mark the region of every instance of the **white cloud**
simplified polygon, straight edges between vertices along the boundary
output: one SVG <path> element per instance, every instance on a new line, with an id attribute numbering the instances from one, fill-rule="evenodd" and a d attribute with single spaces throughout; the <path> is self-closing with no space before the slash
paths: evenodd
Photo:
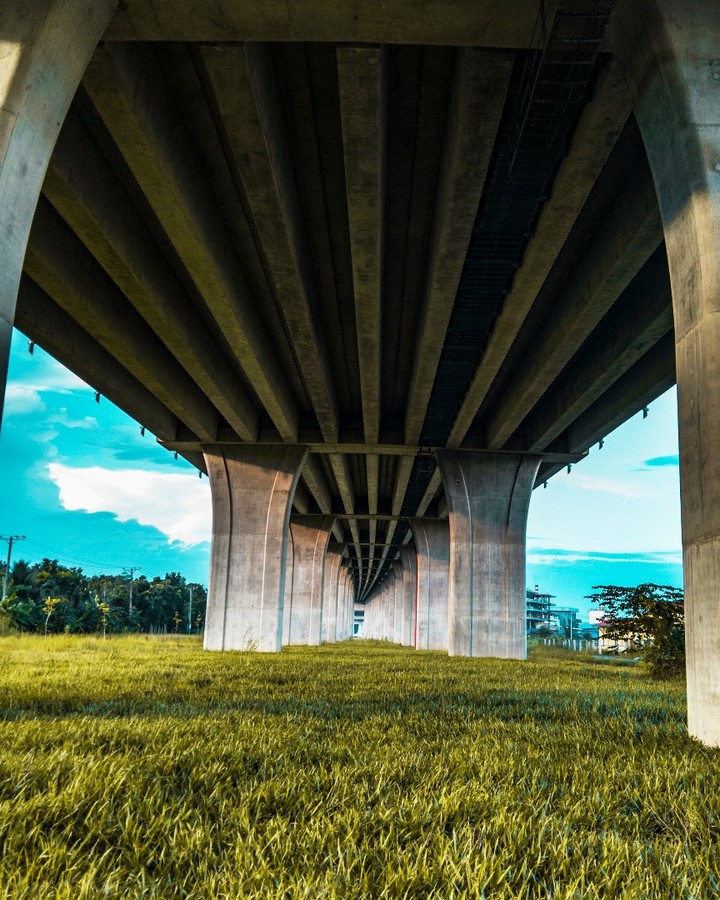
<path id="1" fill-rule="evenodd" d="M 25 415 L 39 413 L 45 411 L 46 407 L 36 387 L 27 384 L 17 383 L 8 383 L 5 394 L 4 415 Z"/>
<path id="2" fill-rule="evenodd" d="M 42 395 L 49 393 L 67 395 L 74 391 L 89 391 L 88 386 L 80 379 L 68 370 L 55 363 L 47 372 L 41 373 L 39 378 L 13 378 L 7 385 L 5 394 L 4 415 L 23 415 L 44 412 L 47 408 Z"/>
<path id="3" fill-rule="evenodd" d="M 577 473 L 573 469 L 573 480 L 572 487 L 576 489 L 632 498 L 647 496 L 651 492 L 643 485 L 632 483 L 628 480 L 615 479 L 586 475 L 581 472 Z"/>
<path id="4" fill-rule="evenodd" d="M 67 428 L 74 429 L 93 430 L 99 427 L 97 419 L 90 416 L 86 416 L 81 419 L 71 419 L 68 414 L 67 409 L 63 407 L 55 414 L 49 417 L 48 421 L 54 423 L 60 424 Z"/>
<path id="5" fill-rule="evenodd" d="M 529 549 L 527 555 L 527 561 L 537 565 L 552 565 L 588 562 L 599 564 L 622 564 L 631 563 L 647 565 L 682 565 L 682 552 L 678 550 L 650 552 L 624 553 L 606 553 L 591 551 L 554 550 Z"/>
<path id="6" fill-rule="evenodd" d="M 119 522 L 136 521 L 142 525 L 154 527 L 166 535 L 169 540 L 189 547 L 209 540 L 211 529 L 211 509 L 208 483 L 188 474 L 165 473 L 136 469 L 111 470 L 100 467 L 75 468 L 52 462 L 47 467 L 50 477 L 59 489 L 61 505 L 69 511 L 111 512 Z"/>

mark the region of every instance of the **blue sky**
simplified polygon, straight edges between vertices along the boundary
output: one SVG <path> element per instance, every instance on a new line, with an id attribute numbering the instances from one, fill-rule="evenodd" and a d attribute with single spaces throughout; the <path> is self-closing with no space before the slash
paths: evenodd
<path id="1" fill-rule="evenodd" d="M 30 356 L 26 337 L 14 332 L 5 410 L 0 439 L 0 535 L 25 534 L 12 555 L 33 561 L 49 556 L 91 574 L 120 572 L 123 568 L 138 567 L 149 577 L 180 571 L 188 580 L 207 584 L 210 522 L 209 484 L 188 464 L 162 449 L 148 432 L 142 437 L 139 426 L 104 398 L 96 404 L 94 391 L 37 347 Z M 528 525 L 527 584 L 557 596 L 556 603 L 588 610 L 584 597 L 595 584 L 635 584 L 646 581 L 682 586 L 675 390 L 653 403 L 645 420 L 640 413 L 608 437 L 602 450 L 595 449 L 568 474 L 561 472 L 533 494 Z"/>

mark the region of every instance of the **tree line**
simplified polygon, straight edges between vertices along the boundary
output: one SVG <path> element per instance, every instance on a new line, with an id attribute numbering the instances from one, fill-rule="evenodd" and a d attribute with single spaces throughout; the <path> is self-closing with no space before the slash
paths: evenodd
<path id="1" fill-rule="evenodd" d="M 86 575 L 81 568 L 66 567 L 54 559 L 46 558 L 36 564 L 19 559 L 11 566 L 6 597 L 0 603 L 0 615 L 7 626 L 23 631 L 53 633 L 134 632 L 157 633 L 201 633 L 204 627 L 207 594 L 204 586 L 188 582 L 176 571 L 149 580 L 143 575 L 132 577 L 134 572 L 126 571 L 119 575 Z"/>

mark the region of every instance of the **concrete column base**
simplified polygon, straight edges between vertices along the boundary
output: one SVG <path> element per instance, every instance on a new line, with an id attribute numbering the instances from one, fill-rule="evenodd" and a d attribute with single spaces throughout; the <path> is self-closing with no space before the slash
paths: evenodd
<path id="1" fill-rule="evenodd" d="M 401 564 L 393 567 L 394 574 L 393 578 L 394 596 L 393 641 L 395 644 L 402 644 L 403 620 L 403 572 Z"/>
<path id="2" fill-rule="evenodd" d="M 425 650 L 448 650 L 448 582 L 449 572 L 450 538 L 447 521 L 417 518 L 409 520 L 417 550 L 416 629 L 415 648 Z"/>
<path id="3" fill-rule="evenodd" d="M 204 644 L 207 650 L 253 650 L 276 653 L 280 650 L 285 580 L 287 534 L 292 501 L 300 472 L 307 456 L 307 449 L 297 447 L 223 446 L 204 447 L 204 454 L 211 486 L 213 517 L 210 576 Z"/>
<path id="4" fill-rule="evenodd" d="M 417 555 L 414 545 L 401 547 L 402 578 L 402 608 L 401 641 L 402 646 L 415 646 L 415 619 L 416 585 Z"/>
<path id="5" fill-rule="evenodd" d="M 449 628 L 449 655 L 526 659 L 525 538 L 530 497 L 541 457 L 507 454 L 438 452 L 437 456 L 449 509 L 450 545 Z"/>
<path id="6" fill-rule="evenodd" d="M 340 598 L 340 590 L 341 564 L 343 556 L 343 545 L 332 545 L 328 547 L 325 563 L 325 574 L 323 592 L 322 642 L 335 642 L 339 639 L 341 607 Z"/>
<path id="7" fill-rule="evenodd" d="M 318 645 L 322 641 L 323 596 L 326 550 L 335 519 L 330 516 L 302 516 L 302 521 L 290 520 L 288 555 L 292 554 L 292 580 L 290 585 L 286 585 L 286 601 L 284 615 L 287 620 L 287 645 Z"/>

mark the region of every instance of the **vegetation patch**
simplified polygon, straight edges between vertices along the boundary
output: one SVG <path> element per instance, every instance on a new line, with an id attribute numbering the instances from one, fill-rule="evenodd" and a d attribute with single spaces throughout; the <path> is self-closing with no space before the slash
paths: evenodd
<path id="1" fill-rule="evenodd" d="M 686 737 L 684 688 L 680 681 L 658 683 L 637 669 L 595 666 L 581 658 L 547 656 L 538 648 L 528 662 L 461 659 L 370 642 L 286 649 L 279 655 L 203 653 L 198 637 L 9 636 L 0 638 L 0 897 L 368 898 L 624 898 L 711 897 L 720 894 L 720 756 Z"/>

